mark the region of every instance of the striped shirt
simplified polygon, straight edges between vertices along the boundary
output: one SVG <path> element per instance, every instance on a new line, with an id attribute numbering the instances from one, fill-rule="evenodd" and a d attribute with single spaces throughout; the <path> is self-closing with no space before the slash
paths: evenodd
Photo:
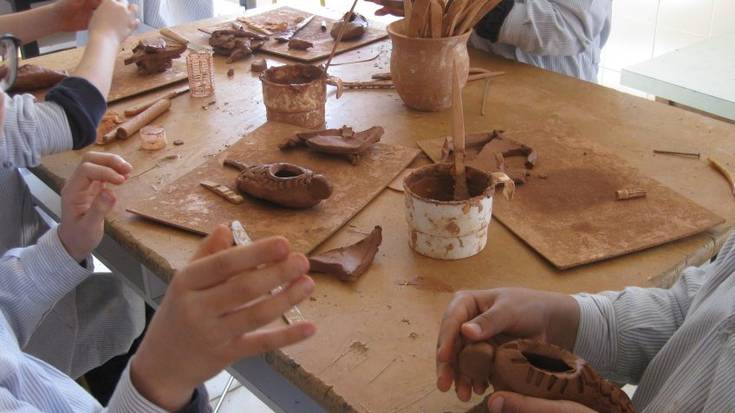
<path id="1" fill-rule="evenodd" d="M 612 8 L 612 0 L 515 0 L 513 7 L 502 24 L 497 42 L 493 43 L 473 33 L 469 44 L 475 47 L 506 58 L 533 65 L 541 68 L 592 82 L 597 81 L 601 50 L 608 38 L 610 31 Z"/>
<path id="2" fill-rule="evenodd" d="M 585 359 L 603 375 L 616 382 L 639 384 L 632 401 L 637 411 L 642 413 L 659 412 L 677 413 L 706 412 L 735 412 L 735 234 L 725 242 L 715 261 L 702 266 L 684 270 L 678 282 L 669 289 L 642 288 L 630 287 L 620 292 L 607 292 L 596 295 L 582 294 L 575 296 L 581 307 L 581 318 L 574 351 Z"/>

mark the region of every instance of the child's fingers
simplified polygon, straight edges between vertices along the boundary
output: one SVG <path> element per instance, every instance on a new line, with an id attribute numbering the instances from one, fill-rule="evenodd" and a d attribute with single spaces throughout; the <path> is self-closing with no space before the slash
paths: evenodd
<path id="1" fill-rule="evenodd" d="M 233 238 L 231 230 L 225 224 L 220 224 L 200 243 L 196 251 L 190 261 L 194 261 L 226 249 L 232 247 L 233 243 Z"/>
<path id="2" fill-rule="evenodd" d="M 91 151 L 84 154 L 83 158 L 83 162 L 89 162 L 110 168 L 122 175 L 127 175 L 132 171 L 133 167 L 124 159 L 118 155 L 110 153 L 104 153 Z"/>
<path id="3" fill-rule="evenodd" d="M 312 336 L 316 331 L 316 326 L 310 322 L 306 321 L 296 323 L 288 326 L 267 330 L 258 331 L 242 335 L 231 342 L 228 346 L 228 352 L 233 360 L 246 357 L 250 357 L 281 348 L 300 342 Z"/>
<path id="4" fill-rule="evenodd" d="M 105 217 L 113 208 L 116 202 L 116 196 L 108 189 L 102 189 L 94 200 L 85 214 L 82 218 L 82 223 L 86 228 L 91 228 L 102 223 Z"/>

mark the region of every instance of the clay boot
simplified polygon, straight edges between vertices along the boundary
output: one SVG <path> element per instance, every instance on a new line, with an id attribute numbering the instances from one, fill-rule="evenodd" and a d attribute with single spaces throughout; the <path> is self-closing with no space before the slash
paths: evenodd
<path id="1" fill-rule="evenodd" d="M 285 163 L 275 163 L 250 166 L 234 160 L 225 160 L 223 165 L 232 167 L 240 171 L 236 184 L 239 191 L 250 196 L 268 201 L 284 207 L 300 209 L 311 208 L 332 195 L 332 186 L 323 175 L 317 174 L 310 170 L 293 164 Z"/>
<path id="2" fill-rule="evenodd" d="M 465 347 L 459 356 L 459 368 L 461 373 L 475 381 L 492 384 L 495 390 L 505 390 L 533 397 L 556 400 L 568 400 L 582 404 L 600 413 L 634 413 L 634 409 L 627 395 L 615 385 L 602 378 L 582 359 L 560 347 L 531 340 L 522 339 L 509 342 L 495 348 L 487 343 L 476 343 Z"/>

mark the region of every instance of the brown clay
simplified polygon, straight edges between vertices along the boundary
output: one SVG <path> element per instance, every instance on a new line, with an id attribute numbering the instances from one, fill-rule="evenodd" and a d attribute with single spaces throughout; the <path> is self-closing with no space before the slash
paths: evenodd
<path id="1" fill-rule="evenodd" d="M 246 165 L 235 160 L 227 159 L 223 164 L 241 171 L 236 181 L 237 188 L 242 193 L 260 199 L 265 200 L 284 207 L 302 209 L 311 208 L 332 195 L 332 186 L 325 177 L 310 170 L 293 164 L 285 163 L 277 163 L 254 165 Z"/>
<path id="2" fill-rule="evenodd" d="M 275 67 L 271 67 L 260 75 L 263 89 L 263 101 L 266 107 L 267 120 L 287 123 L 314 129 L 323 127 L 325 120 L 326 88 L 326 78 L 324 70 L 318 66 L 303 64 L 293 64 Z"/>
<path id="3" fill-rule="evenodd" d="M 336 39 L 341 26 L 346 25 L 345 30 L 342 36 L 342 40 L 353 40 L 362 37 L 368 28 L 368 20 L 362 15 L 354 12 L 350 14 L 347 14 L 333 25 L 330 34 L 333 39 Z M 350 18 L 346 19 L 347 15 Z"/>
<path id="4" fill-rule="evenodd" d="M 164 72 L 172 67 L 172 60 L 180 57 L 187 47 L 185 44 L 175 43 L 169 43 L 163 38 L 141 40 L 133 49 L 133 55 L 124 60 L 125 66 L 134 63 L 138 66 L 140 72 L 146 74 L 152 74 Z"/>
<path id="5" fill-rule="evenodd" d="M 460 352 L 458 364 L 460 373 L 479 383 L 491 383 L 495 390 L 506 390 L 533 397 L 556 400 L 568 400 L 582 404 L 600 413 L 635 413 L 634 409 L 628 397 L 620 388 L 604 379 L 582 359 L 561 347 L 532 340 L 521 339 L 508 342 L 498 347 L 494 347 L 487 343 L 477 343 L 469 345 Z"/>
<path id="6" fill-rule="evenodd" d="M 365 238 L 358 242 L 352 245 L 331 250 L 321 254 L 309 257 L 310 266 L 310 270 L 314 272 L 330 274 L 337 276 L 341 281 L 356 281 L 362 274 L 366 272 L 371 265 L 382 241 L 382 228 L 379 226 L 375 226 L 371 233 Z"/>
<path id="7" fill-rule="evenodd" d="M 55 85 L 68 76 L 65 72 L 48 69 L 32 64 L 25 64 L 18 68 L 16 79 L 11 89 L 14 92 L 26 92 L 49 88 Z"/>
<path id="8" fill-rule="evenodd" d="M 255 73 L 259 73 L 264 71 L 268 68 L 266 59 L 262 58 L 258 58 L 251 63 L 251 71 Z"/>
<path id="9" fill-rule="evenodd" d="M 123 118 L 118 113 L 114 111 L 108 110 L 103 116 L 101 120 L 97 129 L 97 133 L 96 144 L 102 145 L 109 142 L 104 139 L 106 134 L 117 128 L 118 125 L 124 122 Z"/>
<path id="10" fill-rule="evenodd" d="M 127 139 L 138 131 L 143 127 L 147 125 L 164 113 L 170 109 L 171 103 L 169 99 L 163 98 L 141 113 L 129 119 L 119 126 L 105 135 L 103 139 L 105 143 L 109 142 L 116 138 L 119 139 Z"/>
<path id="11" fill-rule="evenodd" d="M 267 38 L 263 35 L 245 30 L 221 29 L 223 30 L 216 30 L 210 35 L 209 44 L 212 46 L 215 53 L 227 57 L 227 63 L 231 63 L 245 58 L 253 54 L 253 52 L 261 48 Z"/>
<path id="12" fill-rule="evenodd" d="M 294 39 L 292 38 L 288 43 L 288 48 L 294 50 L 306 50 L 313 47 L 314 45 L 313 43 L 305 40 L 298 39 Z"/>
<path id="13" fill-rule="evenodd" d="M 315 151 L 324 153 L 337 155 L 346 157 L 352 164 L 357 164 L 361 155 L 376 143 L 379 142 L 384 133 L 383 127 L 373 127 L 364 131 L 356 133 L 351 127 L 344 126 L 339 129 L 329 129 L 311 132 L 297 133 L 296 135 L 285 140 L 279 147 L 282 150 L 303 145 Z"/>

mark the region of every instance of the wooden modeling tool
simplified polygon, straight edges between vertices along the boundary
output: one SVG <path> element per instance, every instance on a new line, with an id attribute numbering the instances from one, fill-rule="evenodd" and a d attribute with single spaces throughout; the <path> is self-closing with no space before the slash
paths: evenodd
<path id="1" fill-rule="evenodd" d="M 455 200 L 464 200 L 469 198 L 469 193 L 466 180 L 465 167 L 465 128 L 463 114 L 462 89 L 460 80 L 459 67 L 455 63 L 453 68 L 452 85 L 453 104 L 452 109 L 452 122 L 454 146 L 454 178 L 455 182 L 454 189 L 454 196 Z"/>
<path id="2" fill-rule="evenodd" d="M 292 29 L 285 32 L 275 38 L 278 42 L 283 43 L 289 42 L 300 31 L 305 27 L 313 20 L 315 16 L 311 15 L 299 23 Z"/>
<path id="3" fill-rule="evenodd" d="M 351 8 L 348 13 L 343 16 L 343 23 L 341 26 L 336 38 L 331 52 L 324 69 L 324 73 L 327 74 L 330 65 L 336 53 L 337 48 L 348 26 L 349 19 L 352 15 L 357 4 L 358 0 L 354 0 Z"/>
<path id="4" fill-rule="evenodd" d="M 177 42 L 186 45 L 190 49 L 197 51 L 211 49 L 210 47 L 196 44 L 177 32 L 169 28 L 162 28 L 158 31 L 161 35 L 166 37 Z"/>

